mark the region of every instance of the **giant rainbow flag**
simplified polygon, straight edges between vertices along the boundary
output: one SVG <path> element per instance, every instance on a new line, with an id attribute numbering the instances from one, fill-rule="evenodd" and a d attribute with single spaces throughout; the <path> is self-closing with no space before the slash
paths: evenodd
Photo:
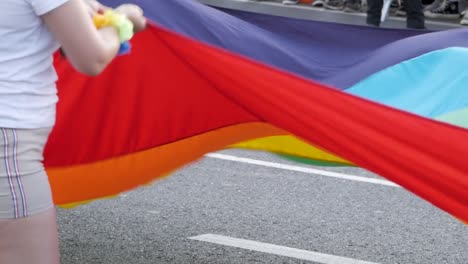
<path id="1" fill-rule="evenodd" d="M 210 152 L 233 146 L 270 151 L 282 155 L 312 162 L 358 166 L 374 172 L 396 183 L 461 220 L 468 222 L 468 29 L 439 32 L 381 29 L 330 23 L 307 21 L 229 10 L 216 9 L 188 0 L 132 0 L 145 10 L 151 26 L 134 38 L 132 54 L 118 58 L 97 78 L 86 77 L 73 70 L 66 60 L 57 55 L 55 64 L 60 78 L 57 124 L 52 133 L 45 151 L 45 163 L 50 179 L 56 204 L 63 205 L 110 196 L 151 182 Z M 123 1 L 109 1 L 103 3 L 114 6 Z"/>

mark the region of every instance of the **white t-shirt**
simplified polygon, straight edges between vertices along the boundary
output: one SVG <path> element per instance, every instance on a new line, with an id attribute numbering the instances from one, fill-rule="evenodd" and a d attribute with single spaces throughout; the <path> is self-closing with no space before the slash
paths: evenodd
<path id="1" fill-rule="evenodd" d="M 0 127 L 9 128 L 25 128 L 29 129 L 54 126 L 55 120 L 55 112 L 57 100 L 57 92 L 55 83 L 58 77 L 53 66 L 52 55 L 60 47 L 39 16 L 47 13 L 63 4 L 69 0 L 0 0 Z"/>

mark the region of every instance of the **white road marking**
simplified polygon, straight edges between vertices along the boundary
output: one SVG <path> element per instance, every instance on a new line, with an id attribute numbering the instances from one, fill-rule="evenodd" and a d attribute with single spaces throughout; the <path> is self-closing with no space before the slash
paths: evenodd
<path id="1" fill-rule="evenodd" d="M 207 157 L 238 162 L 261 166 L 269 167 L 279 169 L 300 172 L 319 175 L 323 176 L 356 181 L 364 182 L 368 183 L 384 185 L 394 187 L 400 187 L 400 186 L 392 182 L 385 180 L 358 176 L 315 169 L 291 165 L 277 163 L 246 158 L 216 153 L 210 153 L 205 155 Z"/>
<path id="2" fill-rule="evenodd" d="M 377 263 L 359 260 L 310 251 L 276 245 L 249 240 L 235 238 L 213 234 L 198 235 L 200 236 L 190 237 L 189 239 L 206 242 L 222 245 L 239 248 L 288 257 L 320 263 L 327 264 L 377 264 Z"/>

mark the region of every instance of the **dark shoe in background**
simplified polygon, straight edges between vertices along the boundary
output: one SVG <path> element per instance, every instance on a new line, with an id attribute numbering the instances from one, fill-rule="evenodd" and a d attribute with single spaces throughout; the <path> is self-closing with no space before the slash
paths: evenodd
<path id="1" fill-rule="evenodd" d="M 440 5 L 430 10 L 426 10 L 424 13 L 426 17 L 431 18 L 448 18 L 446 19 L 454 18 L 459 18 L 458 2 L 455 2 L 447 0 L 443 0 L 440 4 Z"/>
<path id="2" fill-rule="evenodd" d="M 296 0 L 283 0 L 282 3 L 282 4 L 287 5 L 294 5 L 298 3 L 300 1 Z"/>
<path id="3" fill-rule="evenodd" d="M 345 5 L 344 12 L 351 13 L 357 13 L 361 12 L 361 3 L 359 2 L 351 2 L 353 3 L 347 2 Z"/>
<path id="4" fill-rule="evenodd" d="M 344 0 L 329 0 L 325 2 L 324 7 L 325 9 L 334 10 L 343 10 L 345 5 Z"/>

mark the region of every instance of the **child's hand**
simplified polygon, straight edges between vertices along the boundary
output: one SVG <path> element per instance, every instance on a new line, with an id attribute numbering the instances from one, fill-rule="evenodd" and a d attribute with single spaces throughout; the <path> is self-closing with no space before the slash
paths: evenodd
<path id="1" fill-rule="evenodd" d="M 134 32 L 138 32 L 144 30 L 146 27 L 146 19 L 143 15 L 143 10 L 139 7 L 137 5 L 131 4 L 123 4 L 116 8 L 115 11 L 120 13 L 126 15 L 130 21 L 134 24 Z"/>

